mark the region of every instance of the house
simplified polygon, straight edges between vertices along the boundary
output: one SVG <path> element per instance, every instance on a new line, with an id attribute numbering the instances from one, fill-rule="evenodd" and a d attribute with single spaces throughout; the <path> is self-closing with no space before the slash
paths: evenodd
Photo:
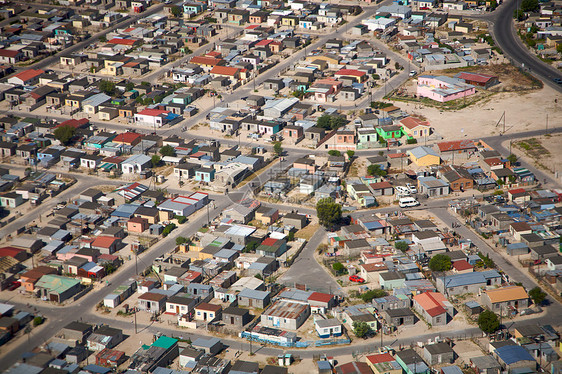
<path id="1" fill-rule="evenodd" d="M 467 154 L 471 154 L 477 152 L 477 148 L 475 144 L 472 140 L 460 140 L 458 141 L 449 141 L 437 143 L 438 148 L 441 156 L 443 159 L 446 155 L 448 160 L 452 158 L 453 164 L 455 155 Z"/>
<path id="2" fill-rule="evenodd" d="M 198 305 L 194 308 L 195 312 L 194 315 L 194 319 L 207 322 L 212 322 L 216 320 L 221 320 L 222 314 L 222 306 L 203 302 Z"/>
<path id="3" fill-rule="evenodd" d="M 237 296 L 239 306 L 243 306 L 264 309 L 270 302 L 270 293 L 266 291 L 253 290 L 245 288 Z"/>
<path id="4" fill-rule="evenodd" d="M 514 311 L 516 312 L 528 308 L 529 304 L 529 296 L 523 287 L 519 286 L 508 286 L 495 289 L 485 290 L 482 294 L 482 303 L 492 311 L 501 315 L 509 315 Z"/>
<path id="5" fill-rule="evenodd" d="M 39 76 L 46 72 L 42 70 L 38 69 L 27 69 L 8 78 L 7 82 L 13 84 L 23 86 L 31 86 L 36 84 L 39 80 Z"/>
<path id="6" fill-rule="evenodd" d="M 463 274 L 458 274 L 439 277 L 436 279 L 436 283 L 438 290 L 446 295 L 459 295 L 469 293 L 478 293 L 479 289 L 489 286 L 501 285 L 501 275 L 495 270 L 488 270 L 481 272 L 475 272 Z"/>
<path id="7" fill-rule="evenodd" d="M 198 338 L 194 340 L 191 344 L 193 348 L 201 350 L 208 355 L 216 355 L 224 349 L 224 346 L 219 338 L 212 337 L 210 338 Z"/>
<path id="8" fill-rule="evenodd" d="M 379 283 L 382 289 L 389 290 L 396 288 L 400 288 L 404 286 L 405 276 L 401 272 L 395 271 L 390 271 L 388 272 L 379 273 Z"/>
<path id="9" fill-rule="evenodd" d="M 145 109 L 140 112 L 134 114 L 134 122 L 139 125 L 144 126 L 149 126 L 154 128 L 158 128 L 163 126 L 173 120 L 179 118 L 179 116 L 169 111 L 158 109 Z"/>
<path id="10" fill-rule="evenodd" d="M 402 127 L 402 132 L 410 138 L 416 139 L 420 139 L 431 135 L 431 127 L 428 121 L 424 121 L 417 117 L 410 116 L 403 119 L 399 122 Z"/>
<path id="11" fill-rule="evenodd" d="M 170 212 L 176 215 L 187 217 L 192 214 L 196 211 L 200 209 L 208 203 L 208 194 L 201 192 L 196 192 L 188 196 L 184 196 L 180 195 L 173 198 L 168 199 L 159 205 L 157 209 Z"/>
<path id="12" fill-rule="evenodd" d="M 324 338 L 337 337 L 343 335 L 343 327 L 342 323 L 338 320 L 334 318 L 328 319 L 315 319 L 314 323 L 315 329 L 317 333 L 320 338 Z"/>
<path id="13" fill-rule="evenodd" d="M 408 308 L 398 308 L 396 309 L 388 309 L 383 312 L 383 315 L 387 323 L 394 326 L 400 326 L 405 325 L 407 326 L 415 324 L 416 317 L 414 313 Z"/>
<path id="14" fill-rule="evenodd" d="M 531 246 L 529 244 L 531 256 L 532 261 L 533 260 L 545 260 L 546 258 L 550 258 L 557 257 L 559 254 L 559 250 L 558 250 L 551 245 L 547 245 Z"/>
<path id="15" fill-rule="evenodd" d="M 60 304 L 76 295 L 81 289 L 80 281 L 72 278 L 69 278 L 53 274 L 43 275 L 36 283 L 35 288 L 38 293 L 39 297 L 45 297 L 46 299 Z"/>
<path id="16" fill-rule="evenodd" d="M 109 236 L 105 236 L 97 236 L 91 244 L 91 247 L 98 250 L 103 254 L 111 254 L 119 250 L 121 246 L 121 239 L 119 238 Z"/>
<path id="17" fill-rule="evenodd" d="M 133 217 L 127 221 L 127 231 L 134 233 L 142 233 L 147 230 L 148 230 L 149 226 L 149 223 L 147 219 L 139 217 Z"/>
<path id="18" fill-rule="evenodd" d="M 424 358 L 430 365 L 451 364 L 455 361 L 456 355 L 452 347 L 448 344 L 444 342 L 430 344 L 424 346 Z"/>
<path id="19" fill-rule="evenodd" d="M 18 194 L 14 192 L 10 192 L 0 195 L 0 207 L 5 208 L 15 208 L 21 205 L 24 201 L 22 195 Z"/>
<path id="20" fill-rule="evenodd" d="M 259 374 L 260 372 L 259 364 L 257 362 L 253 362 L 238 360 L 236 360 L 230 369 L 229 374 Z"/>
<path id="21" fill-rule="evenodd" d="M 241 329 L 252 320 L 252 316 L 250 315 L 249 310 L 239 307 L 229 306 L 223 310 L 222 315 L 222 322 L 226 325 L 233 328 L 237 329 Z"/>
<path id="22" fill-rule="evenodd" d="M 393 356 L 388 353 L 379 353 L 381 354 L 369 355 L 365 357 L 367 363 L 371 369 L 374 374 L 402 374 L 402 369 Z"/>
<path id="23" fill-rule="evenodd" d="M 78 321 L 74 321 L 69 323 L 60 330 L 57 334 L 57 336 L 69 341 L 73 341 L 80 344 L 84 343 L 86 338 L 93 332 L 93 326 L 89 324 L 83 323 Z"/>
<path id="24" fill-rule="evenodd" d="M 80 157 L 80 166 L 89 169 L 94 170 L 98 168 L 101 164 L 103 157 L 99 155 L 93 154 L 92 155 L 88 154 L 85 154 Z"/>
<path id="25" fill-rule="evenodd" d="M 415 350 L 411 349 L 407 349 L 395 353 L 396 360 L 402 368 L 405 374 L 428 374 L 431 372 L 429 368 L 422 358 L 417 354 Z"/>
<path id="26" fill-rule="evenodd" d="M 450 190 L 455 192 L 458 191 L 463 192 L 474 187 L 474 181 L 472 177 L 468 171 L 464 168 L 453 166 L 444 168 L 440 173 L 443 180 L 449 184 Z"/>
<path id="27" fill-rule="evenodd" d="M 87 340 L 87 345 L 88 349 L 96 351 L 101 351 L 105 349 L 110 349 L 116 346 L 124 340 L 123 330 L 120 329 L 112 328 L 106 325 L 104 325 L 96 329 L 92 334 L 88 336 Z"/>
<path id="28" fill-rule="evenodd" d="M 465 83 L 475 86 L 482 87 L 487 89 L 499 83 L 499 80 L 497 76 L 487 74 L 470 72 L 462 72 L 454 76 L 459 79 Z M 485 49 L 485 60 L 489 56 L 489 52 Z"/>
<path id="29" fill-rule="evenodd" d="M 462 99 L 476 93 L 475 87 L 462 81 L 462 80 L 445 76 L 421 75 L 418 78 L 417 91 L 417 95 L 421 97 L 426 97 L 439 102 L 445 102 L 453 100 Z"/>
<path id="30" fill-rule="evenodd" d="M 420 167 L 428 167 L 433 166 L 440 165 L 441 159 L 439 155 L 432 148 L 424 146 L 420 146 L 407 151 L 408 156 L 409 155 L 411 162 Z"/>
<path id="31" fill-rule="evenodd" d="M 275 239 L 270 237 L 264 240 L 263 240 L 261 244 L 256 248 L 256 253 L 261 256 L 276 258 L 280 257 L 283 254 L 288 250 L 287 246 L 286 239 Z"/>
<path id="32" fill-rule="evenodd" d="M 433 176 L 427 177 L 418 177 L 418 193 L 425 194 L 429 197 L 438 197 L 447 196 L 450 192 L 449 184 L 441 179 L 438 179 Z"/>
<path id="33" fill-rule="evenodd" d="M 275 208 L 271 208 L 264 206 L 260 206 L 255 212 L 255 219 L 261 223 L 263 225 L 269 226 L 275 222 L 279 219 L 279 210 Z"/>
<path id="34" fill-rule="evenodd" d="M 454 314 L 454 308 L 444 295 L 440 293 L 428 291 L 414 296 L 413 299 L 413 307 L 425 320 L 433 326 L 446 325 L 448 321 L 448 318 L 452 318 Z"/>
<path id="35" fill-rule="evenodd" d="M 260 321 L 263 326 L 277 328 L 285 330 L 296 330 L 307 320 L 310 315 L 310 308 L 309 304 L 281 299 L 277 301 L 262 313 Z"/>
<path id="36" fill-rule="evenodd" d="M 127 357 L 125 354 L 125 352 L 106 348 L 101 351 L 95 356 L 95 361 L 96 365 L 107 367 L 116 367 L 120 365 L 126 361 Z"/>
<path id="37" fill-rule="evenodd" d="M 535 371 L 537 366 L 537 362 L 529 352 L 528 350 L 523 347 L 519 345 L 506 345 L 496 349 L 494 353 L 498 360 L 498 361 L 506 371 L 512 372 L 517 369 L 521 369 L 525 370 Z"/>
<path id="38" fill-rule="evenodd" d="M 138 309 L 145 311 L 155 314 L 159 314 L 165 309 L 166 305 L 167 296 L 163 294 L 151 292 L 146 292 L 139 296 L 138 301 Z"/>
<path id="39" fill-rule="evenodd" d="M 307 219 L 306 215 L 292 212 L 293 213 L 288 213 L 283 216 L 283 222 L 285 225 L 292 226 L 299 230 L 303 228 L 307 225 Z"/>
<path id="40" fill-rule="evenodd" d="M 27 292 L 33 292 L 35 289 L 35 285 L 40 278 L 45 275 L 51 274 L 55 274 L 58 272 L 55 268 L 48 266 L 38 266 L 34 268 L 25 272 L 20 275 L 20 280 L 21 284 Z"/>
<path id="41" fill-rule="evenodd" d="M 151 157 L 143 154 L 137 154 L 130 157 L 126 160 L 121 163 L 121 171 L 125 174 L 134 174 L 134 173 L 138 174 L 151 167 Z"/>
<path id="42" fill-rule="evenodd" d="M 186 347 L 183 351 L 180 352 L 179 357 L 179 365 L 183 367 L 189 366 L 193 367 L 200 359 L 204 354 L 203 350 L 195 349 L 190 347 Z"/>

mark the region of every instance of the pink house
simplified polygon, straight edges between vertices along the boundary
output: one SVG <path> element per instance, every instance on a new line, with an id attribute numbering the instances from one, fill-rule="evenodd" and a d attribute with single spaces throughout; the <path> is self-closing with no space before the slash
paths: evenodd
<path id="1" fill-rule="evenodd" d="M 466 97 L 476 93 L 475 87 L 458 79 L 445 76 L 422 75 L 418 77 L 417 95 L 421 97 L 426 97 L 439 102 L 445 102 Z"/>
<path id="2" fill-rule="evenodd" d="M 335 96 L 341 90 L 342 86 L 342 82 L 332 79 L 317 79 L 314 83 L 309 90 L 310 92 L 314 92 L 315 100 L 319 102 L 328 102 L 329 98 Z"/>

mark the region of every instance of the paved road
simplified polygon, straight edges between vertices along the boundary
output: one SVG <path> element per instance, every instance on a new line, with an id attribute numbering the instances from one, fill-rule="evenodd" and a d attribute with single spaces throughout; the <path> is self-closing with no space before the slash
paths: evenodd
<path id="1" fill-rule="evenodd" d="M 540 60 L 522 44 L 522 42 L 515 32 L 513 21 L 513 13 L 517 6 L 520 2 L 516 0 L 507 0 L 493 12 L 489 18 L 490 23 L 492 23 L 491 33 L 496 42 L 502 50 L 516 65 L 530 70 L 532 74 L 538 77 L 545 83 L 562 93 L 562 86 L 553 82 L 554 78 L 562 78 L 562 73 L 556 69 Z"/>

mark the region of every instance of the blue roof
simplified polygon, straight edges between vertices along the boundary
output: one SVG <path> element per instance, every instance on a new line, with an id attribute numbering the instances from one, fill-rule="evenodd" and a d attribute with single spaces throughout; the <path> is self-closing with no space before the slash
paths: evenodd
<path id="1" fill-rule="evenodd" d="M 458 274 L 451 276 L 447 276 L 446 279 L 443 276 L 444 281 L 446 284 L 446 288 L 456 287 L 481 283 L 486 283 L 487 279 L 492 278 L 499 278 L 500 274 L 494 270 L 490 270 L 483 272 L 477 272 L 462 274 Z"/>
<path id="2" fill-rule="evenodd" d="M 214 338 L 198 338 L 191 344 L 195 347 L 203 347 L 210 348 L 217 344 L 221 342 L 220 339 L 216 338 L 212 337 Z"/>
<path id="3" fill-rule="evenodd" d="M 506 365 L 510 365 L 517 362 L 524 361 L 534 361 L 534 359 L 530 353 L 526 349 L 521 346 L 517 345 L 509 345 L 498 348 L 495 351 L 498 356 Z"/>
<path id="4" fill-rule="evenodd" d="M 451 366 L 443 367 L 441 369 L 443 373 L 444 374 L 462 374 L 462 370 L 457 366 L 455 365 Z"/>
<path id="5" fill-rule="evenodd" d="M 132 217 L 133 215 L 139 207 L 138 205 L 127 204 L 123 204 L 119 206 L 118 206 L 115 211 L 111 213 L 111 216 L 121 217 L 128 218 Z"/>
<path id="6" fill-rule="evenodd" d="M 512 243 L 508 244 L 506 248 L 509 249 L 515 249 L 528 248 L 528 247 L 525 243 L 521 242 L 516 242 L 518 243 Z"/>
<path id="7" fill-rule="evenodd" d="M 245 287 L 238 295 L 239 297 L 243 297 L 262 300 L 269 296 L 269 292 L 265 291 L 254 290 L 246 288 Z"/>
<path id="8" fill-rule="evenodd" d="M 98 365 L 92 364 L 86 365 L 83 369 L 92 373 L 99 374 L 104 374 L 108 373 L 112 371 L 111 369 L 107 368 Z"/>

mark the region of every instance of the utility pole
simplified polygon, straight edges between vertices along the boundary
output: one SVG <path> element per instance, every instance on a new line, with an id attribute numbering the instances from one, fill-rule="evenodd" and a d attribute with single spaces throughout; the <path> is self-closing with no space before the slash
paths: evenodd
<path id="1" fill-rule="evenodd" d="M 136 307 L 134 307 L 134 324 L 135 334 L 137 334 L 137 322 L 136 311 Z"/>

